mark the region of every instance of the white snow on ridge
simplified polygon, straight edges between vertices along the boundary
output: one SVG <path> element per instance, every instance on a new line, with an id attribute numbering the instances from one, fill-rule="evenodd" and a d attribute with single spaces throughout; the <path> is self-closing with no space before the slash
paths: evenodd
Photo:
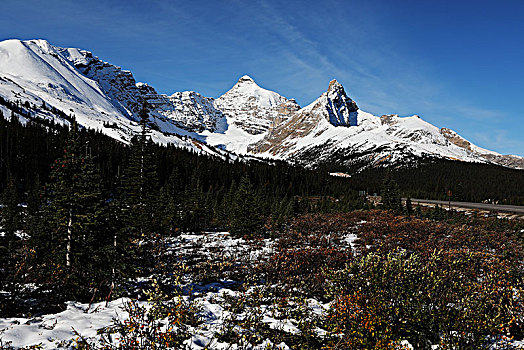
<path id="1" fill-rule="evenodd" d="M 250 76 L 244 74 L 232 88 L 217 100 L 218 105 L 226 103 L 220 103 L 227 99 L 231 99 L 232 96 L 255 100 L 257 105 L 264 108 L 271 108 L 280 105 L 285 99 L 277 93 L 260 87 L 255 82 Z M 230 106 L 224 106 L 227 108 Z"/>
<path id="2" fill-rule="evenodd" d="M 258 86 L 252 78 L 246 75 L 242 76 L 232 88 L 217 99 L 210 98 L 193 91 L 177 92 L 170 96 L 159 94 L 147 84 L 136 82 L 130 72 L 99 59 L 90 52 L 74 48 L 61 48 L 53 46 L 44 40 L 7 40 L 0 43 L 0 96 L 10 101 L 29 102 L 36 107 L 30 111 L 37 118 L 54 119 L 59 123 L 68 124 L 66 120 L 59 119 L 46 109 L 40 107 L 44 104 L 74 116 L 81 126 L 99 130 L 116 139 L 126 142 L 140 130 L 138 123 L 140 109 L 145 100 L 151 107 L 149 115 L 158 130 L 150 130 L 153 141 L 164 144 L 171 143 L 188 150 L 219 155 L 224 151 L 294 161 L 307 166 L 315 166 L 335 156 L 345 158 L 351 154 L 362 155 L 362 160 L 373 165 L 402 163 L 418 157 L 436 157 L 471 162 L 493 163 L 524 170 L 524 157 L 506 156 L 476 146 L 449 129 L 439 129 L 416 116 L 400 118 L 396 114 L 379 117 L 360 110 L 354 101 L 347 96 L 342 85 L 335 80 L 331 81 L 326 92 L 313 102 L 301 109 L 295 101 Z M 205 143 L 223 150 L 218 152 L 206 146 Z"/>
<path id="3" fill-rule="evenodd" d="M 239 154 L 249 154 L 248 147 L 249 145 L 262 139 L 265 134 L 252 135 L 247 132 L 233 123 L 231 122 L 231 118 L 228 118 L 228 126 L 224 133 L 214 133 L 207 131 L 202 132 L 201 135 L 205 137 L 205 141 L 206 143 L 216 147 L 222 149 Z"/>
<path id="4" fill-rule="evenodd" d="M 79 124 L 87 128 L 101 130 L 111 137 L 128 143 L 132 136 L 140 132 L 139 124 L 130 119 L 128 115 L 123 115 L 121 110 L 114 105 L 112 100 L 106 96 L 99 84 L 83 75 L 68 61 L 83 62 L 81 51 L 77 49 L 61 49 L 53 47 L 46 40 L 32 40 L 28 41 L 12 40 L 0 41 L 0 95 L 6 99 L 12 101 L 30 102 L 38 107 L 44 104 L 75 116 Z M 151 130 L 151 135 L 154 141 L 163 144 L 171 143 L 180 147 L 200 152 L 202 148 L 195 145 L 193 141 L 184 141 L 180 137 L 166 134 L 155 130 Z M 41 110 L 33 112 L 40 117 L 52 117 L 51 113 Z M 106 124 L 116 124 L 116 128 L 103 126 Z M 67 58 L 62 55 L 63 51 L 69 53 Z M 65 121 L 57 121 L 61 123 L 68 123 Z"/>
<path id="5" fill-rule="evenodd" d="M 45 41 L 39 40 L 23 42 L 18 40 L 9 40 L 0 43 L 0 59 L 2 63 L 0 70 L 2 76 L 15 82 L 23 92 L 29 92 L 29 95 L 43 100 L 66 113 L 71 112 L 78 117 L 83 117 L 88 124 L 94 124 L 89 120 L 99 118 L 99 114 L 107 114 L 106 119 L 119 116 L 119 114 L 103 94 L 98 85 L 80 74 Z M 11 90 L 2 89 L 0 92 L 9 99 L 19 97 Z M 3 88 L 9 86 L 2 83 Z"/>

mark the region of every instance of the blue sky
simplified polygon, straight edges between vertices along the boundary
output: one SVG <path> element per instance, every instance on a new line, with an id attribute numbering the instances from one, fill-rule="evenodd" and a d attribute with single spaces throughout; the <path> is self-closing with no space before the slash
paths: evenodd
<path id="1" fill-rule="evenodd" d="M 439 127 L 448 127 L 480 146 L 503 153 L 524 155 L 524 115 L 521 110 L 524 99 L 524 0 L 487 1 L 483 0 L 426 1 L 416 0 L 278 1 L 262 0 L 240 1 L 67 1 L 63 0 L 29 1 L 2 0 L 0 4 L 0 39 L 17 38 L 22 39 L 43 38 L 58 46 L 82 48 L 91 51 L 102 59 L 132 71 L 137 80 L 149 83 L 160 92 L 169 94 L 183 90 L 195 90 L 207 96 L 217 97 L 230 88 L 241 75 L 249 74 L 262 86 L 296 100 L 304 107 L 325 91 L 330 80 L 336 77 L 362 110 L 378 114 L 396 113 L 402 116 L 416 114 Z"/>

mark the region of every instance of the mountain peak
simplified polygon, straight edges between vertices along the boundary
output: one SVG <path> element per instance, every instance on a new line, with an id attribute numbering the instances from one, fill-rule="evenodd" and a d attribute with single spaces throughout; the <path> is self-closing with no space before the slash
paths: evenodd
<path id="1" fill-rule="evenodd" d="M 326 103 L 326 107 L 329 117 L 330 123 L 336 126 L 353 126 L 357 125 L 356 114 L 358 110 L 358 106 L 352 99 L 348 97 L 342 85 L 336 80 L 331 80 L 326 94 L 327 99 Z"/>
<path id="2" fill-rule="evenodd" d="M 289 115 L 300 108 L 296 102 L 289 100 L 275 92 L 263 88 L 256 84 L 254 80 L 248 75 L 243 75 L 231 89 L 215 100 L 215 105 L 227 115 L 231 119 L 231 123 L 250 134 L 256 135 L 266 132 L 273 125 L 278 124 L 287 119 Z"/>
<path id="3" fill-rule="evenodd" d="M 251 78 L 251 77 L 247 75 L 243 75 L 238 81 L 238 83 L 255 83 L 254 79 Z"/>
<path id="4" fill-rule="evenodd" d="M 337 91 L 344 91 L 344 89 L 342 85 L 335 79 L 334 79 L 330 81 L 328 88 L 328 92 Z"/>
<path id="5" fill-rule="evenodd" d="M 270 108 L 278 106 L 283 102 L 288 101 L 288 100 L 277 93 L 260 87 L 250 76 L 244 74 L 232 88 L 223 95 L 217 99 L 217 102 L 222 105 L 227 104 L 255 104 L 259 108 Z M 226 105 L 222 107 L 228 108 Z"/>
<path id="6" fill-rule="evenodd" d="M 354 109 L 355 112 L 358 108 L 355 102 L 350 98 L 347 95 L 342 84 L 337 81 L 337 80 L 334 79 L 330 81 L 327 92 L 328 98 L 333 99 L 340 99 L 348 102 L 354 105 L 349 109 Z"/>

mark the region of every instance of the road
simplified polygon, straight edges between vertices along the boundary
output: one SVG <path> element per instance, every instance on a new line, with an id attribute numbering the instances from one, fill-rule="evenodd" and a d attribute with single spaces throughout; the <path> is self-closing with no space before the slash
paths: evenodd
<path id="1" fill-rule="evenodd" d="M 503 213 L 508 213 L 524 215 L 524 206 L 503 205 L 491 204 L 480 203 L 462 202 L 451 201 L 451 203 L 447 201 L 430 200 L 418 199 L 411 199 L 413 204 L 429 204 L 440 205 L 446 208 L 449 204 L 453 207 L 460 208 L 473 209 Z"/>

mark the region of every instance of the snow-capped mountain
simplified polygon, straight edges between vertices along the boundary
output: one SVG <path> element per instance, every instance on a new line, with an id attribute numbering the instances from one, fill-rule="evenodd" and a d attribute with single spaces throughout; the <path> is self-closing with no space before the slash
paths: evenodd
<path id="1" fill-rule="evenodd" d="M 424 121 L 418 116 L 406 117 L 402 118 L 397 115 L 386 115 L 378 117 L 358 109 L 356 103 L 347 96 L 341 84 L 334 80 L 329 83 L 328 90 L 312 103 L 298 111 L 286 121 L 268 132 L 266 136 L 258 142 L 249 147 L 249 151 L 267 156 L 294 160 L 305 166 L 312 166 L 324 163 L 352 165 L 357 164 L 373 165 L 407 163 L 422 157 L 444 158 L 472 162 L 491 162 L 516 168 L 524 168 L 524 158 L 515 156 L 505 156 L 477 147 L 464 139 L 454 132 L 446 128 L 440 129 Z"/>
<path id="2" fill-rule="evenodd" d="M 245 75 L 239 79 L 237 83 L 228 91 L 215 101 L 215 105 L 227 115 L 232 124 L 236 126 L 250 134 L 255 135 L 265 133 L 270 129 L 288 119 L 291 114 L 301 108 L 298 105 L 294 100 L 290 100 L 280 95 L 275 92 L 264 89 L 257 85 L 251 77 Z"/>
<path id="3" fill-rule="evenodd" d="M 116 139 L 127 142 L 141 130 L 138 124 L 138 114 L 144 99 L 144 91 L 156 94 L 152 88 L 148 89 L 136 83 L 131 73 L 111 64 L 103 62 L 89 52 L 76 49 L 66 49 L 53 46 L 44 40 L 7 40 L 0 43 L 0 96 L 7 101 L 16 102 L 29 114 L 34 118 L 53 119 L 58 123 L 67 124 L 67 119 L 61 118 L 53 110 L 61 111 L 68 115 L 74 115 L 79 124 L 85 127 L 99 130 Z M 174 122 L 169 124 L 170 134 L 159 128 L 150 131 L 152 138 L 159 143 L 169 143 L 198 152 L 217 154 L 217 152 L 191 138 L 184 137 L 184 130 L 178 128 Z M 10 116 L 12 112 L 4 105 L 0 105 L 0 110 L 5 115 Z M 22 122 L 26 118 L 19 116 Z"/>
<path id="4" fill-rule="evenodd" d="M 307 166 L 313 166 L 325 163 L 345 165 L 357 164 L 372 165 L 409 163 L 423 157 L 447 158 L 462 161 L 492 163 L 514 168 L 524 169 L 524 157 L 502 155 L 477 147 L 448 128 L 439 129 L 416 116 L 402 118 L 397 115 L 374 116 L 361 110 L 336 80 L 330 82 L 327 91 L 303 109 L 293 100 L 261 87 L 249 76 L 242 76 L 232 88 L 217 99 L 210 98 L 193 91 L 176 92 L 170 96 L 157 93 L 154 88 L 144 83 L 137 83 L 131 72 L 101 60 L 88 51 L 72 48 L 54 47 L 44 40 L 7 40 L 0 43 L 0 97 L 8 101 L 15 102 L 34 118 L 54 119 L 62 124 L 68 122 L 64 115 L 74 115 L 79 124 L 89 128 L 98 129 L 112 137 L 126 142 L 139 131 L 138 114 L 144 102 L 148 103 L 151 122 L 155 124 L 151 132 L 154 142 L 171 143 L 200 152 L 222 155 L 229 152 L 288 160 Z M 0 110 L 6 115 L 11 115 L 8 104 L 0 105 Z M 62 117 L 58 115 L 57 110 L 63 112 Z"/>

